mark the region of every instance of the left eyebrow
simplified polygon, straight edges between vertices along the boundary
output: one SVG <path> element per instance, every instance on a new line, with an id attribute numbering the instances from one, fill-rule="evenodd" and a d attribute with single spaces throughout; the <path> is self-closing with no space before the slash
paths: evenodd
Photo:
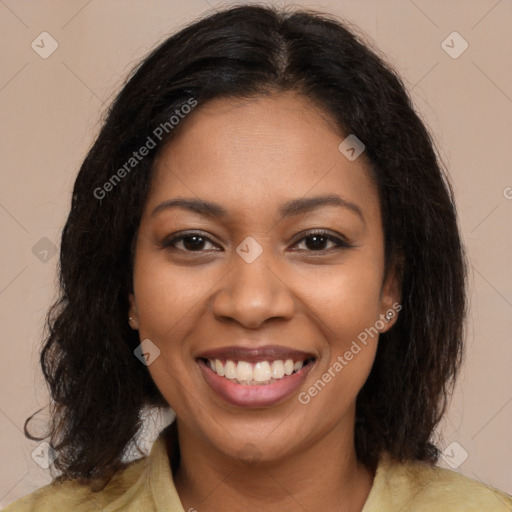
<path id="1" fill-rule="evenodd" d="M 333 194 L 329 194 L 327 195 L 317 196 L 309 198 L 302 198 L 288 201 L 282 205 L 279 209 L 280 214 L 285 217 L 306 213 L 318 208 L 326 206 L 339 206 L 350 210 L 355 213 L 365 222 L 365 219 L 361 209 L 358 205 L 340 196 Z"/>

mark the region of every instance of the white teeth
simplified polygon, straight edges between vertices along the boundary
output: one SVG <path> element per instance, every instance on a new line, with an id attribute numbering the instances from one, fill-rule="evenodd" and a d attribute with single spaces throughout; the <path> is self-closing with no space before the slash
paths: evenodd
<path id="1" fill-rule="evenodd" d="M 226 363 L 224 376 L 229 379 L 233 380 L 237 378 L 236 366 L 234 362 L 230 360 L 227 360 Z"/>
<path id="2" fill-rule="evenodd" d="M 215 370 L 218 375 L 223 376 L 224 376 L 224 369 L 221 361 L 217 359 L 215 361 Z"/>
<path id="3" fill-rule="evenodd" d="M 273 362 L 271 366 L 272 378 L 277 379 L 281 379 L 285 374 L 284 364 L 282 360 L 278 360 Z"/>
<path id="4" fill-rule="evenodd" d="M 239 361 L 237 367 L 236 366 L 237 379 L 241 381 L 248 381 L 253 379 L 253 371 L 252 366 L 250 363 L 243 361 Z"/>
<path id="5" fill-rule="evenodd" d="M 292 374 L 294 369 L 294 365 L 293 360 L 289 359 L 285 361 L 284 366 L 285 373 L 286 375 L 290 375 Z"/>
<path id="6" fill-rule="evenodd" d="M 235 380 L 246 385 L 250 384 L 254 385 L 259 383 L 266 384 L 273 382 L 302 369 L 304 365 L 304 361 L 293 361 L 292 359 L 271 361 L 261 361 L 254 364 L 244 361 L 238 361 L 228 360 L 223 364 L 221 360 L 217 359 L 209 361 L 209 367 L 217 374 L 230 380 Z"/>
<path id="7" fill-rule="evenodd" d="M 262 382 L 269 381 L 271 377 L 271 369 L 270 364 L 266 361 L 262 361 L 264 362 L 259 362 L 254 365 L 253 374 L 253 380 L 258 382 Z"/>

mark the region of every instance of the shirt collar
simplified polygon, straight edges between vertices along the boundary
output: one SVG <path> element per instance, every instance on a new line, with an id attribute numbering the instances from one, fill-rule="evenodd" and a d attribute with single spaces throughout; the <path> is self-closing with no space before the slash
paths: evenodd
<path id="1" fill-rule="evenodd" d="M 174 484 L 172 473 L 166 446 L 166 440 L 164 436 L 160 435 L 153 444 L 150 454 L 151 463 L 149 473 L 149 482 L 154 501 L 158 512 L 185 512 Z"/>
<path id="2" fill-rule="evenodd" d="M 154 501 L 158 512 L 185 512 L 182 505 L 173 480 L 172 472 L 167 451 L 166 439 L 164 434 L 165 429 L 155 441 L 152 447 L 150 455 L 149 482 Z M 388 473 L 388 469 L 391 463 L 390 457 L 387 452 L 383 452 L 379 460 L 376 470 L 372 487 L 364 506 L 361 512 L 392 512 L 391 496 L 389 490 Z"/>

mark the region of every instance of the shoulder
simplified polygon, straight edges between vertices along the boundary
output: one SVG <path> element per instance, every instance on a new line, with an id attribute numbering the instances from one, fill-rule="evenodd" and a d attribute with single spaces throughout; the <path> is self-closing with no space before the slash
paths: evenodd
<path id="1" fill-rule="evenodd" d="M 422 512 L 444 510 L 452 512 L 512 512 L 512 497 L 505 493 L 492 487 L 453 471 L 424 463 L 419 461 L 401 463 L 391 458 L 386 453 L 380 461 L 374 483 L 376 497 L 387 502 L 390 510 L 401 510 L 401 512 Z M 374 510 L 369 507 L 368 512 Z"/>
<path id="2" fill-rule="evenodd" d="M 151 493 L 147 484 L 148 456 L 132 462 L 117 472 L 104 489 L 94 492 L 88 487 L 77 483 L 73 481 L 53 482 L 18 500 L 7 507 L 3 512 L 57 512 L 90 512 L 122 510 L 141 510 L 140 506 L 146 503 L 151 503 Z M 151 510 L 151 508 L 144 508 L 144 510 Z"/>

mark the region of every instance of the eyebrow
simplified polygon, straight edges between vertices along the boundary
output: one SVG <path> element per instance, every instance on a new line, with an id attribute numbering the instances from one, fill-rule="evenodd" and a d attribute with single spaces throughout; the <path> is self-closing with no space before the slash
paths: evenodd
<path id="1" fill-rule="evenodd" d="M 345 208 L 355 213 L 365 222 L 365 219 L 361 209 L 358 205 L 340 196 L 332 194 L 307 198 L 301 198 L 288 201 L 279 207 L 279 212 L 282 217 L 289 217 L 306 213 L 325 206 L 336 206 Z M 189 198 L 177 198 L 164 201 L 152 210 L 151 217 L 162 211 L 174 208 L 180 208 L 197 213 L 202 215 L 223 218 L 227 217 L 228 213 L 222 206 L 212 202 Z"/>

